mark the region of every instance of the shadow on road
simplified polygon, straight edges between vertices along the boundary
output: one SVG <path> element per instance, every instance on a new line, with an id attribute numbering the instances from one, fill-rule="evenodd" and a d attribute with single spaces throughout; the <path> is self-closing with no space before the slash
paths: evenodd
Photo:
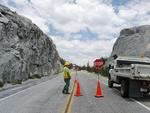
<path id="1" fill-rule="evenodd" d="M 150 94 L 143 94 L 143 97 L 137 97 L 133 99 L 135 99 L 141 102 L 150 102 Z M 121 96 L 120 92 L 121 88 L 120 86 L 114 86 L 113 88 L 114 92 L 118 95 L 119 94 Z M 129 101 L 126 97 L 125 99 Z"/>
<path id="2" fill-rule="evenodd" d="M 144 97 L 134 98 L 135 99 L 141 102 L 150 102 L 150 95 L 144 95 Z"/>

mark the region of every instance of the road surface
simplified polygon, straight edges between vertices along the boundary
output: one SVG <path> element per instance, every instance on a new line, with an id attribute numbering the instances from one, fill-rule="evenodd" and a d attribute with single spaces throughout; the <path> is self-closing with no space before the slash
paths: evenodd
<path id="1" fill-rule="evenodd" d="M 67 95 L 62 94 L 62 90 L 64 85 L 63 78 L 63 76 L 59 76 L 52 79 L 46 81 L 42 81 L 41 83 L 22 89 L 12 91 L 12 89 L 7 91 L 1 91 L 0 94 L 0 113 L 150 113 L 150 97 L 148 97 L 137 99 L 131 99 L 133 98 L 126 99 L 121 97 L 120 94 L 119 90 L 119 86 L 116 85 L 115 88 L 110 89 L 107 85 L 107 79 L 103 77 L 100 77 L 101 85 L 104 97 L 99 98 L 95 98 L 94 96 L 96 91 L 97 83 L 97 78 L 95 74 L 91 74 L 84 71 L 82 71 L 78 73 L 78 77 L 77 77 L 80 83 L 82 96 L 78 97 L 75 97 L 74 94 L 76 90 L 76 86 L 75 84 L 74 86 L 72 81 L 70 89 L 72 93 L 73 94 Z M 9 95 L 5 94 L 9 91 Z"/>

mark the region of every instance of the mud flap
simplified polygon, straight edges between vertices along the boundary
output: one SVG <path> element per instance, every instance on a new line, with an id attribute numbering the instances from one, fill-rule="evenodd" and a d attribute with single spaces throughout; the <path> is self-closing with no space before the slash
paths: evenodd
<path id="1" fill-rule="evenodd" d="M 143 97 L 143 93 L 141 91 L 140 93 L 141 82 L 136 80 L 130 80 L 129 83 L 129 97 Z"/>

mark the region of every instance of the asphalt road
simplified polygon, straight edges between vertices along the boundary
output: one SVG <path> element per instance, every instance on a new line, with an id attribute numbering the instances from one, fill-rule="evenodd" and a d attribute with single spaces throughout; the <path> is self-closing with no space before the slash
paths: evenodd
<path id="1" fill-rule="evenodd" d="M 97 83 L 97 79 L 96 75 L 81 71 L 78 75 L 77 77 L 81 87 L 81 93 L 84 95 L 79 97 L 74 96 L 74 94 L 76 90 L 76 85 L 73 85 L 73 81 L 71 84 L 70 91 L 73 94 L 67 95 L 62 94 L 62 89 L 64 85 L 63 78 L 63 76 L 59 76 L 55 78 L 51 79 L 47 81 L 42 81 L 41 83 L 22 89 L 10 93 L 9 89 L 8 88 L 9 95 L 7 95 L 5 90 L 5 95 L 6 96 L 0 97 L 0 113 L 150 113 L 150 97 L 131 99 L 132 98 L 126 99 L 121 97 L 120 94 L 119 90 L 119 86 L 116 85 L 115 88 L 109 89 L 107 85 L 107 79 L 102 77 L 100 77 L 101 85 L 104 97 L 99 98 L 95 98 L 94 96 L 96 91 Z M 4 91 L 1 91 L 0 94 L 1 96 L 4 93 Z"/>

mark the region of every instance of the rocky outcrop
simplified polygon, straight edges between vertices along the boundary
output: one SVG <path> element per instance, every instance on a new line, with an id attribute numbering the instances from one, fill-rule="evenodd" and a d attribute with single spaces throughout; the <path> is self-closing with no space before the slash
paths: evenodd
<path id="1" fill-rule="evenodd" d="M 25 80 L 32 76 L 36 74 L 37 75 L 44 76 L 49 75 L 56 72 L 60 69 L 61 63 L 60 65 L 60 60 L 56 47 L 51 39 L 40 30 L 36 25 L 32 23 L 32 21 L 24 17 L 19 15 L 15 12 L 12 11 L 6 7 L 0 5 L 0 81 L 5 82 L 10 82 L 13 80 Z"/>
<path id="2" fill-rule="evenodd" d="M 115 54 L 119 56 L 119 55 L 122 56 L 134 56 L 141 57 L 142 56 L 146 57 L 150 57 L 150 25 L 146 25 L 142 26 L 130 28 L 125 29 L 120 32 L 120 36 L 119 37 L 116 41 L 114 45 L 113 50 L 111 56 L 115 55 Z"/>

